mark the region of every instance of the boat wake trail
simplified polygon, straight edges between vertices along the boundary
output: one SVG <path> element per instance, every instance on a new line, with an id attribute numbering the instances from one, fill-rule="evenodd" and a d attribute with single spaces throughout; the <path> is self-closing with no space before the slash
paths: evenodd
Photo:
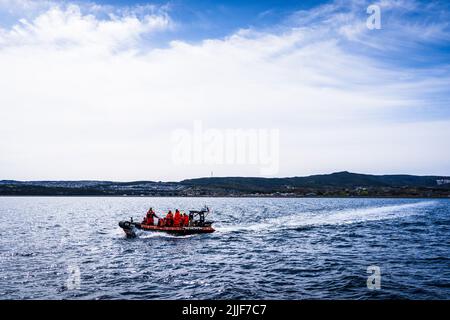
<path id="1" fill-rule="evenodd" d="M 199 236 L 195 234 L 187 235 L 181 235 L 183 236 L 170 234 L 160 232 L 156 233 L 152 233 L 141 231 L 136 234 L 136 236 L 141 239 L 161 238 L 183 239 L 191 238 L 197 236 Z"/>
<path id="2" fill-rule="evenodd" d="M 265 219 L 263 222 L 231 225 L 222 224 L 224 225 L 217 224 L 217 232 L 255 232 L 277 230 L 295 229 L 303 227 L 308 227 L 332 225 L 340 225 L 374 221 L 399 218 L 407 216 L 421 214 L 424 209 L 435 204 L 435 201 L 422 201 L 413 203 L 385 206 L 327 211 L 323 211 L 318 213 L 304 212 L 299 212 L 274 218 Z"/>

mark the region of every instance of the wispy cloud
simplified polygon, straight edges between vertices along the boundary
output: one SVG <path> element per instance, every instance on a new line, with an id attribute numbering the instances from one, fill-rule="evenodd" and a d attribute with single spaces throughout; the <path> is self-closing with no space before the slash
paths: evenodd
<path id="1" fill-rule="evenodd" d="M 164 30 L 170 27 L 170 20 L 166 12 L 153 13 L 154 7 L 145 8 L 125 9 L 118 12 L 98 5 L 89 4 L 82 8 L 73 4 L 56 5 L 46 2 L 44 4 L 51 7 L 31 20 L 22 18 L 8 30 L 0 29 L 0 47 L 42 46 L 68 50 L 74 47 L 107 47 L 113 50 L 121 46 L 127 49 L 132 45 L 136 46 L 143 35 L 156 31 Z M 107 16 L 102 18 L 97 17 L 101 13 Z M 23 7 L 28 7 L 24 1 Z"/>

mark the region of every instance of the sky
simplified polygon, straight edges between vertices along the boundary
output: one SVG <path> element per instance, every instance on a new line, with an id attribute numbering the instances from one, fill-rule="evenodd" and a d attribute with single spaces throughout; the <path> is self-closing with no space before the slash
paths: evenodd
<path id="1" fill-rule="evenodd" d="M 139 180 L 172 181 L 205 176 L 250 176 L 285 177 L 346 171 L 376 174 L 450 175 L 450 4 L 446 1 L 381 0 L 325 1 L 151 1 L 100 0 L 94 1 L 0 0 L 0 179 L 31 180 L 107 180 L 124 181 Z M 367 21 L 373 13 L 367 8 L 374 4 L 380 11 L 380 29 L 368 28 Z M 249 132 L 256 135 L 245 150 L 237 146 Z M 246 151 L 240 161 L 228 155 Z M 227 135 L 235 133 L 236 141 Z"/>

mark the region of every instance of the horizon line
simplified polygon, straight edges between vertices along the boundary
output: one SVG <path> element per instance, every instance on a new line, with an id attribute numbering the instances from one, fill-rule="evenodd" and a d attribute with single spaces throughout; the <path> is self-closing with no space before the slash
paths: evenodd
<path id="1" fill-rule="evenodd" d="M 314 176 L 329 175 L 347 173 L 356 175 L 377 176 L 404 176 L 427 177 L 435 177 L 450 178 L 450 175 L 424 174 L 424 175 L 404 173 L 384 174 L 379 174 L 363 173 L 347 171 L 337 171 L 329 173 L 321 173 L 299 176 L 268 177 L 248 176 L 212 176 L 208 177 L 206 176 L 182 179 L 177 181 L 149 180 L 121 180 L 87 179 L 81 179 L 77 180 L 69 179 L 47 179 L 27 180 L 5 179 L 1 179 L 0 182 L 10 181 L 19 182 L 68 182 L 66 181 L 75 182 L 110 182 L 119 183 L 142 182 L 167 183 L 179 183 L 188 180 L 223 178 L 233 178 L 256 179 L 281 179 L 304 178 Z"/>

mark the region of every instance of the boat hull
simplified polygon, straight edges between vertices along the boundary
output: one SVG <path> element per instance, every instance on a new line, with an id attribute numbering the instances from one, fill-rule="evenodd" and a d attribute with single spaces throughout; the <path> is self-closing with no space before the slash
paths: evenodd
<path id="1" fill-rule="evenodd" d="M 139 230 L 151 232 L 163 232 L 176 235 L 187 235 L 208 233 L 212 233 L 216 230 L 210 226 L 202 226 L 204 227 L 199 226 L 179 227 L 164 227 L 152 225 L 148 225 L 144 224 L 127 221 L 119 221 L 119 226 L 124 230 L 125 234 L 129 237 L 136 237 L 136 231 Z"/>

